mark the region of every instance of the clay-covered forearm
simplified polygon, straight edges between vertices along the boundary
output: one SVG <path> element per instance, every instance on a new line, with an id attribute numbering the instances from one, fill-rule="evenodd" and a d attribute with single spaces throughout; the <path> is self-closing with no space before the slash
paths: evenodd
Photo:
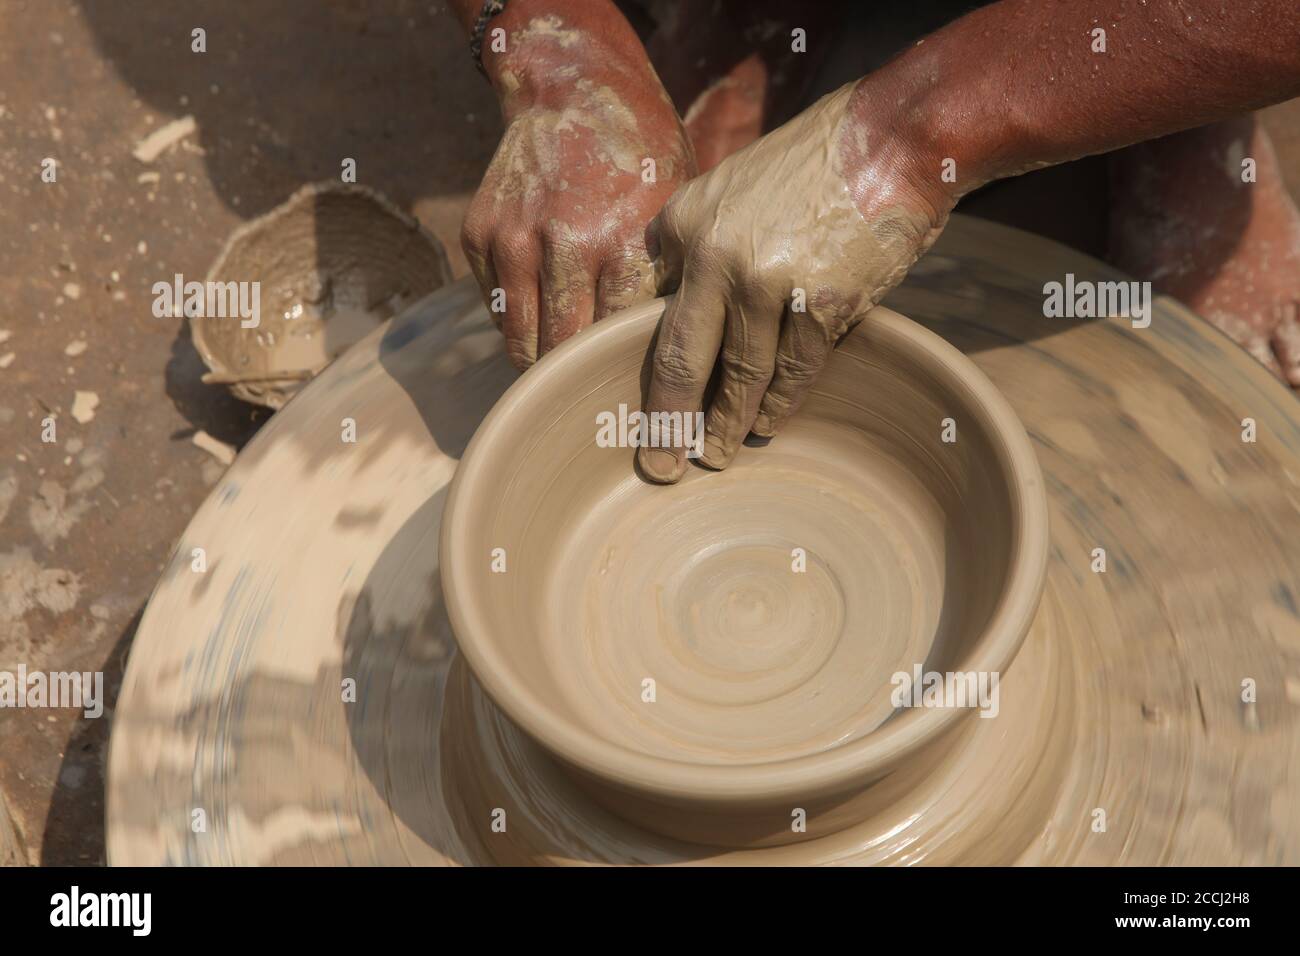
<path id="1" fill-rule="evenodd" d="M 1198 126 L 1300 94 L 1300 4 L 1293 0 L 1154 0 L 1120 5 L 1111 0 L 1002 0 L 949 24 L 860 82 L 849 110 L 863 129 L 880 129 L 883 121 L 907 143 L 916 176 L 938 179 L 953 198 L 989 181 Z M 941 179 L 937 173 L 948 159 L 951 175 Z"/>
<path id="2" fill-rule="evenodd" d="M 654 95 L 660 86 L 640 39 L 612 0 L 508 0 L 504 11 L 489 20 L 482 43 L 482 61 L 486 74 L 501 97 L 508 114 L 512 105 L 540 103 L 554 106 L 581 82 L 626 87 L 644 83 L 647 95 Z M 481 0 L 452 0 L 453 9 L 467 31 L 472 30 L 483 6 Z"/>

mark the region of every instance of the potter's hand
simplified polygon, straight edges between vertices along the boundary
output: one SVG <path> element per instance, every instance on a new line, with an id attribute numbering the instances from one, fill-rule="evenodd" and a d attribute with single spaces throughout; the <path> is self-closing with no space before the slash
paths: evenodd
<path id="1" fill-rule="evenodd" d="M 872 126 L 845 112 L 853 89 L 846 86 L 677 191 L 647 231 L 662 286 L 679 288 L 669 302 L 659 330 L 648 397 L 649 412 L 700 412 L 715 363 L 720 364 L 719 380 L 707 412 L 701 463 L 721 469 L 731 461 L 747 433 L 771 437 L 797 408 L 840 337 L 856 325 L 936 238 L 953 204 L 940 190 L 928 188 L 887 126 Z M 637 457 L 647 477 L 664 482 L 676 481 L 685 470 L 685 450 L 642 447 Z"/>
<path id="2" fill-rule="evenodd" d="M 1219 0 L 1144 0 L 1125 26 L 1107 19 L 1113 0 L 1075 0 L 1068 4 L 1044 4 L 1036 0 L 999 0 L 954 21 L 848 89 L 841 90 L 680 190 L 651 227 L 650 244 L 670 282 L 681 283 L 660 327 L 648 404 L 650 412 L 699 411 L 714 361 L 721 361 L 721 379 L 706 419 L 704 463 L 720 468 L 730 462 L 747 430 L 770 436 L 797 407 L 835 342 L 891 287 L 936 236 L 957 198 L 984 183 L 1207 123 L 1300 95 L 1300 7 L 1292 0 L 1226 4 Z M 648 477 L 674 482 L 684 470 L 683 454 L 642 447 L 638 458 Z"/>
<path id="3" fill-rule="evenodd" d="M 542 354 L 596 320 L 655 293 L 644 228 L 675 189 L 694 174 L 694 157 L 677 115 L 630 27 L 603 22 L 588 32 L 553 13 L 519 21 L 507 35 L 507 52 L 485 60 L 501 99 L 506 131 L 464 221 L 462 244 L 491 311 L 506 337 L 508 353 L 515 366 L 526 369 Z M 589 17 L 601 11 L 595 4 L 580 13 Z"/>

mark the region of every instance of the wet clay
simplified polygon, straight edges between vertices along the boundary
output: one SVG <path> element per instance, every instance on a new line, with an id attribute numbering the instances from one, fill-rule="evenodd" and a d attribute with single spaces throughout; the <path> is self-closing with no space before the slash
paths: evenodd
<path id="1" fill-rule="evenodd" d="M 428 231 L 373 190 L 361 186 L 328 183 L 303 187 L 281 206 L 235 230 L 207 275 L 207 282 L 260 282 L 260 315 L 256 323 L 236 316 L 202 316 L 190 320 L 195 346 L 214 375 L 212 382 L 230 382 L 232 392 L 243 400 L 279 409 L 309 378 L 404 307 L 446 283 L 451 275 L 444 248 Z"/>
<path id="2" fill-rule="evenodd" d="M 804 807 L 813 833 L 828 827 L 812 803 L 832 805 L 842 825 L 864 786 L 913 757 L 954 724 L 952 712 L 916 709 L 896 714 L 891 677 L 917 669 L 990 674 L 1005 671 L 1034 615 L 1046 560 L 1047 530 L 1042 478 L 1023 428 L 985 377 L 960 352 L 898 314 L 879 307 L 839 346 L 797 418 L 770 447 L 744 454 L 724 473 L 696 468 L 677 485 L 665 488 L 637 477 L 632 447 L 605 447 L 595 440 L 599 416 L 620 408 L 640 409 L 644 371 L 662 303 L 632 309 L 561 349 L 513 387 L 482 424 L 458 469 L 443 516 L 442 582 L 455 635 L 475 675 L 511 719 L 583 773 L 591 791 L 617 812 L 669 835 L 747 846 L 792 841 L 809 832 L 789 827 L 791 807 Z M 730 819 L 702 833 L 699 818 L 721 804 Z M 484 558 L 499 548 L 505 566 Z"/>
<path id="3" fill-rule="evenodd" d="M 936 331 L 970 355 L 1012 404 L 1031 436 L 1047 483 L 1052 541 L 1046 584 L 1036 617 L 1002 682 L 999 718 L 965 720 L 927 760 L 910 761 L 873 786 L 859 822 L 790 846 L 728 851 L 654 835 L 603 809 L 577 779 L 509 721 L 478 686 L 455 648 L 439 583 L 438 538 L 447 485 L 473 430 L 516 376 L 471 286 L 449 285 L 340 358 L 247 447 L 186 530 L 141 621 L 119 700 L 108 767 L 108 857 L 115 864 L 825 863 L 1295 864 L 1300 861 L 1300 705 L 1293 690 L 1300 672 L 1300 417 L 1287 390 L 1230 341 L 1167 299 L 1156 299 L 1149 330 L 1120 319 L 1074 324 L 1042 317 L 1042 282 L 1068 273 L 1101 282 L 1124 278 L 1087 257 L 1007 228 L 958 216 L 886 304 Z M 339 443 L 341 417 L 357 418 L 358 446 Z M 765 449 L 743 447 L 734 466 L 780 449 L 781 435 Z M 1259 441 L 1240 441 L 1244 416 L 1256 419 Z M 192 548 L 207 549 L 207 573 L 191 571 Z M 191 831 L 194 808 L 206 809 L 208 833 Z M 1096 547 L 1109 555 L 1105 573 L 1090 570 Z M 1256 700 L 1242 701 L 1242 679 L 1255 681 Z M 344 680 L 355 681 L 355 701 L 343 700 Z M 722 808 L 701 824 L 726 825 Z"/>
<path id="4" fill-rule="evenodd" d="M 720 163 L 716 169 L 678 189 L 651 227 L 659 285 L 680 290 L 665 314 L 649 398 L 651 409 L 694 412 L 704 409 L 705 389 L 716 361 L 721 367 L 718 384 L 709 401 L 703 462 L 714 468 L 726 467 L 748 432 L 771 437 L 798 407 L 836 342 L 857 324 L 931 244 L 946 218 L 947 208 L 936 211 L 895 185 L 875 189 L 865 210 L 855 203 L 845 163 L 861 166 L 876 144 L 867 144 L 868 133 L 846 121 L 846 110 L 854 88 L 851 84 L 827 96 L 783 126 Z M 670 482 L 684 473 L 684 455 L 649 449 L 639 459 L 652 478 Z"/>

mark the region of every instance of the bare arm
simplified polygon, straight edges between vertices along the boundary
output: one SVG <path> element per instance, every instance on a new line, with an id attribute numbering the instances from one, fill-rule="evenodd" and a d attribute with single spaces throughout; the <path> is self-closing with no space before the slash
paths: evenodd
<path id="1" fill-rule="evenodd" d="M 996 179 L 1199 126 L 1300 95 L 1300 5 L 1291 0 L 1150 0 L 1122 5 L 1110 0 L 1003 0 L 956 21 L 917 44 L 857 85 L 848 111 L 853 124 L 877 130 L 883 120 L 901 132 L 915 154 L 917 179 L 933 179 L 943 157 L 957 160 L 957 195 Z"/>
<path id="2" fill-rule="evenodd" d="M 1290 0 L 1003 0 L 956 21 L 913 46 L 877 72 L 835 93 L 678 191 L 649 228 L 668 284 L 680 288 L 665 312 L 656 351 L 647 410 L 691 412 L 704 408 L 705 389 L 716 364 L 719 383 L 707 409 L 702 463 L 719 469 L 730 463 L 747 432 L 770 437 L 796 411 L 839 338 L 851 330 L 934 242 L 960 196 L 989 181 L 1206 123 L 1300 94 L 1300 4 Z M 685 470 L 685 450 L 640 449 L 643 471 L 658 481 L 675 481 Z"/>
<path id="3" fill-rule="evenodd" d="M 644 228 L 676 188 L 695 174 L 694 158 L 681 123 L 632 28 L 609 0 L 510 0 L 504 12 L 489 22 L 483 46 L 482 64 L 499 97 L 507 129 L 465 219 L 461 240 L 485 297 L 505 335 L 511 360 L 521 369 L 529 366 L 543 353 L 594 321 L 655 293 L 650 260 L 645 247 Z M 453 0 L 453 8 L 469 30 L 482 8 L 478 0 Z"/>

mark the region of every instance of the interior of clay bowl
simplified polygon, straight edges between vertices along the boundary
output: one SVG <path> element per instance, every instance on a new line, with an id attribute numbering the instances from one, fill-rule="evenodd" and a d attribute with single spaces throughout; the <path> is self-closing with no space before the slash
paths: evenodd
<path id="1" fill-rule="evenodd" d="M 444 249 L 438 241 L 414 219 L 370 189 L 350 184 L 328 183 L 304 187 L 270 213 L 246 224 L 233 233 L 207 275 L 207 284 L 227 288 L 228 283 L 258 284 L 258 318 L 245 319 L 229 308 L 191 318 L 194 343 L 208 367 L 243 400 L 278 408 L 316 372 L 412 301 L 442 286 L 451 274 Z"/>
<path id="2" fill-rule="evenodd" d="M 552 353 L 516 383 L 479 428 L 455 475 L 443 522 L 442 575 L 451 622 L 473 672 L 508 716 L 555 754 L 599 778 L 653 793 L 731 798 L 859 781 L 926 743 L 959 715 L 958 709 L 895 707 L 896 673 L 1002 671 L 1010 664 L 1036 608 L 1046 563 L 1047 523 L 1041 476 L 1025 431 L 1003 399 L 971 362 L 936 336 L 895 313 L 878 308 L 840 345 L 800 411 L 766 447 L 745 447 L 725 472 L 691 466 L 678 485 L 653 485 L 639 476 L 632 447 L 607 447 L 596 439 L 602 414 L 641 409 L 660 302 L 605 321 Z"/>

